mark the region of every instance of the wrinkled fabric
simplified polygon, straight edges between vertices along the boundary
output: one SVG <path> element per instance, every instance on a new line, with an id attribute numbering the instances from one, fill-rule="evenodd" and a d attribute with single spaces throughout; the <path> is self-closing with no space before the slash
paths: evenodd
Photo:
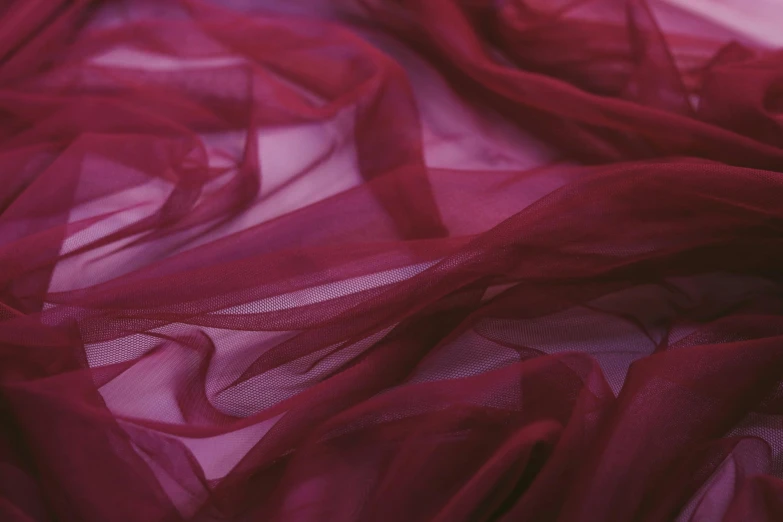
<path id="1" fill-rule="evenodd" d="M 547 522 L 771 522 L 783 520 L 783 57 L 783 4 L 770 0 L 10 0 L 0 3 L 0 520 L 11 522 L 344 522 Z"/>

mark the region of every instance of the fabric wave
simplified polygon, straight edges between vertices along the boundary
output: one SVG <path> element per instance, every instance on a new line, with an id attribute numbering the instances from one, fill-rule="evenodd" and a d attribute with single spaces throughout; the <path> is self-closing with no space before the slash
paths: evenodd
<path id="1" fill-rule="evenodd" d="M 0 520 L 12 522 L 357 521 L 758 522 L 783 520 L 783 59 L 779 30 L 783 6 L 772 0 L 143 0 L 9 0 L 0 4 Z"/>

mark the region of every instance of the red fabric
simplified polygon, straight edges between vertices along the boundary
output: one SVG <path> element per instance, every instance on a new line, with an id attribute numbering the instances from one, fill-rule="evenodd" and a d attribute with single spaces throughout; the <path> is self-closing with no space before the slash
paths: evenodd
<path id="1" fill-rule="evenodd" d="M 783 60 L 768 19 L 783 15 L 775 4 L 700 0 L 9 0 L 0 4 L 0 520 L 12 522 L 336 521 L 767 522 L 783 520 Z"/>

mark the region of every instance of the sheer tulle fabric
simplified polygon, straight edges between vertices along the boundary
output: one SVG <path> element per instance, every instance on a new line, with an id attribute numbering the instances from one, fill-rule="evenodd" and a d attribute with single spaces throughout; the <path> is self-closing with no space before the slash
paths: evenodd
<path id="1" fill-rule="evenodd" d="M 11 522 L 325 521 L 756 522 L 783 520 L 783 54 L 775 20 L 783 20 L 783 8 L 772 0 L 744 3 L 737 0 L 214 0 L 8 0 L 0 6 L 0 519 Z"/>

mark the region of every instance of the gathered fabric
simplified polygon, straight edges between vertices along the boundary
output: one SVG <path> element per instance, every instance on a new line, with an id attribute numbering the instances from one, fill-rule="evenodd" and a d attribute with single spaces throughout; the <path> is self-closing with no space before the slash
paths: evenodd
<path id="1" fill-rule="evenodd" d="M 783 518 L 783 38 L 783 4 L 773 0 L 0 0 L 0 521 L 16 522 L 780 522 Z"/>

